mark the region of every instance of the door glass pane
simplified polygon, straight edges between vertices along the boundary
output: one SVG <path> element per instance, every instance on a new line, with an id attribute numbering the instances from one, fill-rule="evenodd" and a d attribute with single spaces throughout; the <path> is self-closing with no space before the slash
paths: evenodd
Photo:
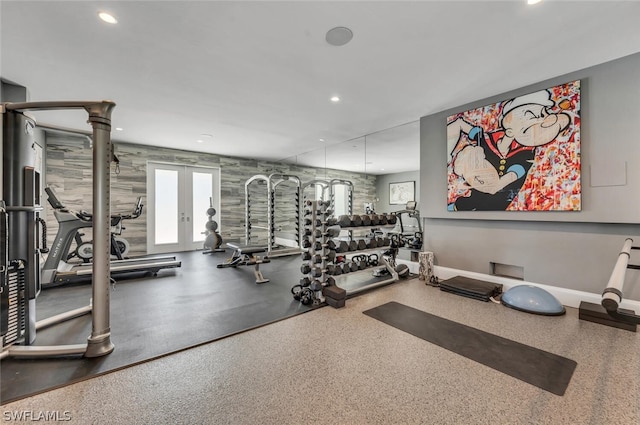
<path id="1" fill-rule="evenodd" d="M 206 240 L 204 233 L 206 224 L 208 220 L 207 211 L 210 206 L 210 198 L 213 192 L 213 177 L 211 173 L 192 172 L 192 195 L 193 203 L 192 207 L 193 217 L 193 226 L 192 242 L 198 242 Z M 214 216 L 213 220 L 217 222 L 218 218 Z"/>
<path id="2" fill-rule="evenodd" d="M 169 170 L 155 169 L 155 244 L 161 244 L 178 243 L 178 172 L 174 170 Z"/>

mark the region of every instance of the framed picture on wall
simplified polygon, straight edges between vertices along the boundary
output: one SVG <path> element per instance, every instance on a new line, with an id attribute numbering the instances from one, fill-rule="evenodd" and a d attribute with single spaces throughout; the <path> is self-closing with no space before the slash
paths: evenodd
<path id="1" fill-rule="evenodd" d="M 581 211 L 580 110 L 580 79 L 477 108 L 453 114 L 447 118 L 447 160 L 448 188 L 447 207 L 449 211 Z"/>
<path id="2" fill-rule="evenodd" d="M 410 181 L 406 182 L 390 183 L 389 186 L 389 204 L 394 205 L 405 205 L 407 202 L 415 200 L 415 181 Z"/>

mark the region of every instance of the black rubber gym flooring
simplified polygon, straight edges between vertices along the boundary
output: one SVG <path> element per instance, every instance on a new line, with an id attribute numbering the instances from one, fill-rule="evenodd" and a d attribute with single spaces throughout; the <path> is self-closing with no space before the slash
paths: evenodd
<path id="1" fill-rule="evenodd" d="M 116 350 L 106 356 L 92 359 L 73 357 L 50 359 L 30 359 L 4 358 L 1 363 L 1 405 L 9 402 L 206 343 L 306 312 L 313 309 L 294 300 L 290 291 L 301 277 L 300 268 L 302 261 L 299 255 L 272 258 L 270 263 L 261 265 L 260 269 L 265 277 L 270 279 L 269 283 L 255 284 L 254 266 L 219 269 L 215 266 L 231 256 L 232 250 L 203 256 L 200 251 L 175 254 L 182 263 L 182 268 L 161 270 L 157 277 L 141 278 L 139 274 L 129 280 L 118 276 L 118 281 L 110 294 L 111 306 L 111 338 Z M 91 296 L 91 285 L 86 283 L 63 286 L 43 290 L 37 300 L 37 320 L 87 305 Z M 37 332 L 35 345 L 85 344 L 91 332 L 90 315 L 86 315 Z M 342 277 L 342 281 L 353 287 L 381 280 L 364 271 Z"/>
<path id="2" fill-rule="evenodd" d="M 575 361 L 455 322 L 448 320 L 396 302 L 390 302 L 363 312 L 367 315 L 403 331 L 513 377 L 560 396 L 564 394 L 577 365 Z"/>
<path id="3" fill-rule="evenodd" d="M 271 263 L 262 265 L 261 270 L 270 282 L 259 285 L 255 283 L 253 266 L 219 269 L 215 266 L 232 254 L 228 252 L 204 255 L 200 252 L 181 253 L 176 255 L 182 262 L 182 268 L 160 271 L 157 277 L 125 279 L 119 279 L 111 293 L 111 337 L 116 349 L 110 354 L 101 358 L 29 359 L 2 359 L 1 394 L 3 403 L 47 390 L 202 344 L 311 310 L 293 299 L 290 290 L 300 277 L 300 256 L 290 256 L 273 259 Z M 37 320 L 86 305 L 91 297 L 91 284 L 77 284 L 43 290 L 37 300 Z M 35 345 L 75 344 L 84 343 L 91 332 L 90 316 L 86 315 L 38 332 Z"/>

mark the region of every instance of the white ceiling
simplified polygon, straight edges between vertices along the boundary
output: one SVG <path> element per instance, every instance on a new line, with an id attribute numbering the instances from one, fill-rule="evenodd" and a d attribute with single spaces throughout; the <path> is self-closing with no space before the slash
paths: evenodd
<path id="1" fill-rule="evenodd" d="M 116 102 L 112 124 L 125 130 L 113 133 L 113 140 L 273 161 L 295 156 L 300 164 L 325 154 L 308 154 L 321 146 L 350 141 L 340 149 L 327 149 L 327 166 L 362 171 L 365 163 L 369 174 L 382 174 L 419 168 L 418 118 L 427 115 L 640 51 L 640 2 L 548 0 L 530 7 L 523 1 L 334 1 L 0 1 L 1 33 L 0 76 L 29 88 L 31 101 L 111 99 Z M 48 112 L 35 115 L 40 123 L 89 130 L 81 112 Z M 338 47 L 327 44 L 324 34 L 335 26 L 348 26 L 354 33 L 351 43 Z M 110 11 L 120 22 L 112 26 L 96 19 L 99 10 Z M 196 143 L 202 133 L 214 136 L 203 143 Z M 338 94 L 342 101 L 334 105 L 328 98 Z M 368 135 L 366 148 L 360 136 Z M 334 166 L 339 158 L 345 165 Z"/>

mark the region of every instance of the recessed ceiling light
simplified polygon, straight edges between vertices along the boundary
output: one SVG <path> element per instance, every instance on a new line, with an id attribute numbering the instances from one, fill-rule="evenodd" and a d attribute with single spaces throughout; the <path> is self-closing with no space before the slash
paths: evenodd
<path id="1" fill-rule="evenodd" d="M 325 39 L 330 44 L 334 46 L 341 46 L 347 44 L 353 37 L 353 33 L 349 28 L 343 27 L 335 27 L 327 32 Z"/>
<path id="2" fill-rule="evenodd" d="M 199 135 L 197 141 L 199 143 L 209 142 L 213 142 L 213 134 L 203 133 Z"/>
<path id="3" fill-rule="evenodd" d="M 341 99 L 337 96 L 332 96 L 330 100 L 335 103 L 339 102 L 340 100 Z"/>
<path id="4" fill-rule="evenodd" d="M 527 0 L 527 2 L 529 5 L 533 5 L 538 3 L 542 1 L 543 0 Z"/>
<path id="5" fill-rule="evenodd" d="M 123 131 L 123 128 L 119 127 L 116 127 L 115 130 L 118 131 Z"/>
<path id="6" fill-rule="evenodd" d="M 99 18 L 105 22 L 112 24 L 117 24 L 118 22 L 116 18 L 112 15 L 106 12 L 99 12 L 98 14 Z"/>
<path id="7" fill-rule="evenodd" d="M 320 142 L 324 142 L 326 140 L 322 138 L 319 139 Z"/>

